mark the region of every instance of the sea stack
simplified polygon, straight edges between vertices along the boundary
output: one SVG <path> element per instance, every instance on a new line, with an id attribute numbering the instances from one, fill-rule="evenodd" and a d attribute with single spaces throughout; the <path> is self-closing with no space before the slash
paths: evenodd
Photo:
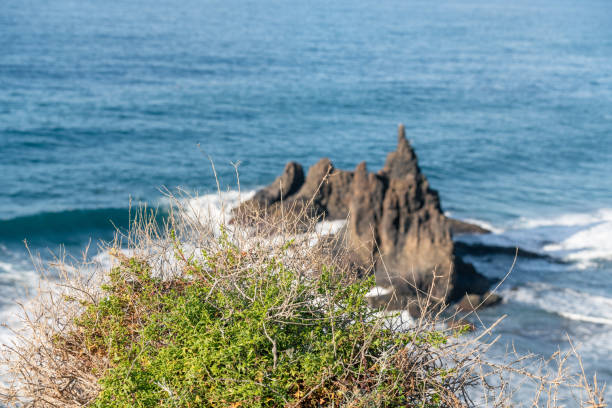
<path id="1" fill-rule="evenodd" d="M 442 211 L 438 192 L 430 187 L 428 180 L 419 167 L 417 157 L 405 134 L 404 125 L 399 125 L 396 150 L 388 154 L 384 167 L 377 173 L 368 172 L 365 162 L 360 163 L 354 171 L 337 170 L 328 158 L 322 159 L 310 168 L 304 179 L 302 165 L 292 162 L 288 163 L 283 173 L 269 186 L 257 192 L 253 198 L 235 210 L 236 220 L 245 220 L 244 213 L 256 208 L 272 215 L 279 209 L 299 208 L 301 212 L 328 220 L 347 219 L 342 241 L 358 263 L 375 273 L 378 285 L 392 290 L 394 301 L 387 296 L 379 301 L 405 308 L 410 301 L 430 294 L 434 302 L 448 303 L 459 300 L 467 294 L 483 297 L 487 292 L 491 282 L 476 271 L 472 265 L 462 261 L 455 253 L 452 237 L 453 228 L 469 232 L 484 232 L 473 226 L 447 218 Z"/>
<path id="2" fill-rule="evenodd" d="M 399 125 L 397 150 L 389 153 L 383 169 L 376 175 L 372 175 L 367 178 L 385 187 L 381 198 L 372 203 L 373 209 L 379 214 L 379 218 L 369 226 L 370 234 L 375 236 L 376 245 L 373 249 L 373 256 L 378 285 L 393 286 L 399 293 L 415 295 L 431 293 L 435 299 L 445 300 L 453 290 L 454 283 L 453 264 L 453 244 L 450 229 L 442 212 L 437 191 L 431 189 L 425 176 L 419 168 L 416 155 L 405 136 L 404 126 Z M 363 229 L 358 234 L 353 225 L 363 222 L 351 216 L 348 221 L 349 241 L 354 244 L 364 238 L 366 233 Z M 351 214 L 361 211 L 359 202 L 354 199 L 351 203 Z M 364 190 L 364 186 L 355 183 L 353 191 L 355 195 Z"/>

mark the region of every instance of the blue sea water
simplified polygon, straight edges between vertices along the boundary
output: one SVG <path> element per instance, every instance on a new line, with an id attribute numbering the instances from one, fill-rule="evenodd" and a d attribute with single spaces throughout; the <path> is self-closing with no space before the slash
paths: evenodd
<path id="1" fill-rule="evenodd" d="M 397 123 L 403 122 L 432 186 L 440 191 L 443 208 L 457 218 L 477 220 L 495 229 L 493 236 L 461 238 L 512 247 L 518 246 L 553 257 L 549 259 L 521 259 L 502 288 L 505 303 L 482 314 L 486 322 L 510 314 L 497 331 L 523 351 L 550 354 L 566 344 L 567 332 L 581 348 L 587 370 L 598 372 L 598 378 L 612 383 L 612 4 L 607 0 L 354 1 L 181 1 L 3 0 L 0 8 L 0 314 L 6 317 L 14 300 L 23 297 L 36 278 L 22 240 L 44 256 L 62 244 L 75 254 L 91 240 L 110 239 L 114 225 L 126 226 L 129 202 L 163 203 L 160 187 L 180 187 L 206 195 L 217 188 L 207 156 L 214 160 L 223 188 L 237 188 L 232 163 L 239 162 L 241 188 L 252 189 L 270 182 L 290 159 L 309 165 L 326 155 L 340 168 L 351 168 L 364 159 L 373 171 L 383 164 L 386 153 L 394 149 Z M 490 276 L 504 276 L 513 258 L 502 254 L 471 257 L 479 270 Z"/>

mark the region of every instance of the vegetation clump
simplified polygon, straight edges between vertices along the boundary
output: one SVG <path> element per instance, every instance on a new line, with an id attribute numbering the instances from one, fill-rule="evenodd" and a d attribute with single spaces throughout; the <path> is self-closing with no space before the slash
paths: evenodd
<path id="1" fill-rule="evenodd" d="M 273 253 L 263 259 L 253 259 L 249 251 L 242 251 L 223 235 L 215 252 L 203 250 L 187 259 L 178 242 L 175 247 L 178 262 L 184 262 L 185 274 L 170 281 L 155 277 L 147 261 L 123 257 L 110 273 L 110 282 L 103 287 L 105 295 L 99 302 L 88 304 L 84 313 L 75 321 L 77 330 L 68 336 L 78 336 L 88 353 L 104 355 L 110 365 L 100 380 L 100 393 L 91 405 L 95 407 L 151 407 L 242 406 L 265 407 L 288 406 L 341 406 L 349 402 L 356 406 L 401 406 L 417 404 L 424 407 L 448 406 L 455 398 L 447 391 L 446 382 L 452 374 L 438 370 L 432 363 L 427 371 L 414 366 L 428 363 L 412 360 L 408 345 L 424 349 L 439 347 L 448 341 L 443 333 L 435 331 L 420 334 L 392 331 L 383 315 L 368 306 L 366 295 L 374 283 L 372 279 L 351 280 L 326 265 L 316 277 L 288 267 Z M 290 250 L 290 243 L 280 250 Z"/>

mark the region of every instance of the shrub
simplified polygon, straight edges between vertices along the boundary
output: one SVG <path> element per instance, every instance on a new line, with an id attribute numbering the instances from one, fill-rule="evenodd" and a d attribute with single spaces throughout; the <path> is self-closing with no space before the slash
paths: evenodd
<path id="1" fill-rule="evenodd" d="M 55 340 L 59 343 L 84 343 L 88 353 L 102 355 L 110 361 L 109 368 L 100 379 L 101 391 L 91 406 L 104 407 L 286 406 L 339 406 L 350 401 L 356 406 L 382 405 L 397 406 L 417 403 L 424 407 L 439 407 L 448 397 L 444 377 L 436 372 L 433 364 L 429 372 L 416 365 L 406 352 L 407 345 L 425 349 L 439 346 L 447 342 L 447 336 L 435 330 L 425 333 L 391 331 L 385 315 L 368 307 L 366 295 L 374 285 L 373 278 L 362 280 L 349 279 L 326 265 L 316 276 L 288 267 L 273 253 L 263 257 L 255 251 L 242 251 L 223 235 L 219 240 L 219 247 L 214 251 L 201 250 L 187 260 L 179 243 L 175 243 L 176 259 L 183 264 L 185 274 L 168 281 L 154 277 L 150 264 L 136 258 L 120 257 L 120 264 L 111 270 L 109 283 L 103 286 L 104 296 L 99 302 L 87 304 L 85 312 L 76 320 L 76 331 Z M 280 248 L 282 257 L 290 249 L 290 242 Z"/>

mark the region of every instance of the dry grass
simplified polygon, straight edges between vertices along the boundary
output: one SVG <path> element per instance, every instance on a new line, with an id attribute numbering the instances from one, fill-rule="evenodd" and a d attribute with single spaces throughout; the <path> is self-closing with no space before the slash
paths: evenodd
<path id="1" fill-rule="evenodd" d="M 603 389 L 595 377 L 589 382 L 583 370 L 577 374 L 567 367 L 573 358 L 582 366 L 580 358 L 573 345 L 568 352 L 557 352 L 546 362 L 531 355 L 522 357 L 512 349 L 502 363 L 491 361 L 486 354 L 498 338 L 493 336 L 494 328 L 501 320 L 473 335 L 458 335 L 457 326 L 447 324 L 459 317 L 430 306 L 431 294 L 422 293 L 418 300 L 421 310 L 435 310 L 414 320 L 392 313 L 367 327 L 350 358 L 344 362 L 342 374 L 322 377 L 320 384 L 300 391 L 295 399 L 282 405 L 295 407 L 318 406 L 372 407 L 380 406 L 451 407 L 508 407 L 512 406 L 551 407 L 573 406 L 604 408 Z M 358 278 L 351 268 L 350 255 L 343 252 L 334 240 L 326 239 L 316 232 L 316 221 L 295 210 L 273 219 L 264 216 L 257 218 L 256 228 L 230 224 L 225 220 L 219 225 L 198 208 L 189 208 L 193 200 L 176 199 L 164 226 L 155 223 L 150 211 L 143 209 L 136 212 L 132 228 L 105 247 L 117 266 L 135 258 L 150 265 L 155 275 L 170 285 L 189 274 L 193 259 L 204 250 L 209 253 L 224 254 L 219 242 L 220 229 L 224 230 L 240 255 L 239 266 L 221 273 L 209 271 L 203 277 L 215 291 L 241 293 L 247 274 L 263 274 L 271 256 L 305 279 L 315 279 L 324 266 L 331 267 L 343 285 L 349 285 Z M 2 362 L 12 381 L 1 390 L 0 401 L 11 406 L 46 407 L 84 407 L 95 401 L 101 389 L 100 380 L 113 364 L 105 351 L 86 346 L 81 328 L 75 322 L 84 312 L 86 305 L 97 304 L 105 297 L 100 285 L 109 280 L 108 270 L 88 264 L 69 265 L 64 259 L 45 267 L 57 270 L 61 279 L 42 283 L 38 296 L 22 306 L 23 325 L 14 329 L 14 342 L 3 347 Z M 319 294 L 318 301 L 305 305 L 299 301 L 303 295 L 289 289 L 282 295 L 285 301 L 268 314 L 269 325 L 292 320 L 299 308 L 332 308 L 334 293 Z M 384 329 L 410 334 L 410 340 L 390 346 L 380 354 L 368 355 L 371 341 Z M 409 391 L 404 405 L 387 405 L 382 397 L 390 395 L 398 384 Z M 522 386 L 534 390 L 532 400 L 516 402 L 516 394 Z M 275 367 L 280 351 L 264 325 Z M 395 376 L 385 376 L 379 367 L 392 366 L 400 372 Z M 342 398 L 334 400 L 323 390 L 332 388 L 341 391 Z M 313 245 L 313 238 L 326 244 Z M 177 252 L 177 241 L 182 244 Z M 265 280 L 266 275 L 256 277 Z"/>

